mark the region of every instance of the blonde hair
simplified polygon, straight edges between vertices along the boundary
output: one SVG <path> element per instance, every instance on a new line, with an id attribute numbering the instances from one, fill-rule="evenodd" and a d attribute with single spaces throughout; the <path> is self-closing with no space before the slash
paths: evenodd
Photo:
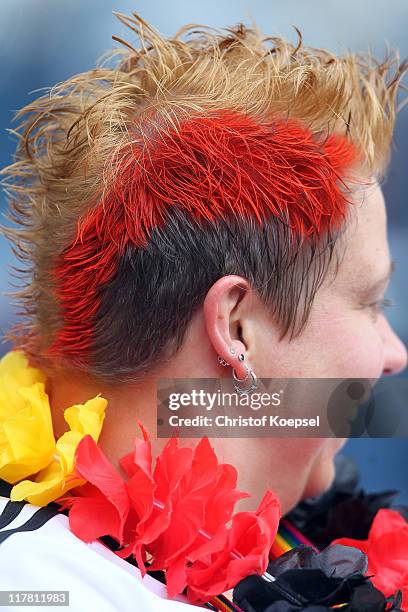
<path id="1" fill-rule="evenodd" d="M 96 68 L 69 78 L 17 112 L 18 127 L 12 131 L 19 139 L 14 163 L 3 169 L 3 186 L 9 198 L 9 217 L 18 227 L 2 227 L 3 233 L 12 241 L 15 252 L 25 265 L 23 286 L 12 293 L 22 308 L 18 313 L 23 318 L 6 334 L 5 339 L 33 354 L 50 343 L 61 323 L 60 305 L 56 296 L 53 272 L 56 258 L 71 244 L 79 221 L 102 195 L 109 192 L 121 152 L 132 141 L 136 125 L 139 134 L 147 143 L 153 134 L 171 128 L 177 130 L 184 117 L 207 115 L 215 111 L 230 110 L 244 113 L 257 121 L 275 117 L 293 118 L 306 125 L 313 134 L 343 134 L 362 151 L 365 164 L 370 171 L 382 176 L 387 168 L 397 108 L 397 93 L 408 63 L 400 62 L 398 52 L 391 52 L 381 63 L 368 54 L 347 53 L 341 58 L 326 50 L 304 46 L 299 30 L 297 45 L 282 38 L 263 35 L 256 25 L 249 27 L 243 25 L 219 30 L 197 25 L 185 25 L 173 37 L 165 38 L 135 12 L 132 16 L 116 16 L 138 36 L 138 48 L 115 36 L 122 46 L 102 57 Z M 34 352 L 33 337 L 41 340 Z"/>

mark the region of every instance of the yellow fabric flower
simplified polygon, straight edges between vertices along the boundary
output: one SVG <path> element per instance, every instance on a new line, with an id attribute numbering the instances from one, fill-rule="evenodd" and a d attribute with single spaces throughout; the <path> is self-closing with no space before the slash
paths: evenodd
<path id="1" fill-rule="evenodd" d="M 49 398 L 45 391 L 46 376 L 39 370 L 29 367 L 27 357 L 20 351 L 11 351 L 0 360 L 0 478 L 15 484 L 10 495 L 12 501 L 26 500 L 36 505 L 43 506 L 56 499 L 68 490 L 85 482 L 74 474 L 74 459 L 77 446 L 84 435 L 90 434 L 97 443 L 103 424 L 107 400 L 99 395 L 82 404 L 73 405 L 64 411 L 64 417 L 70 428 L 56 443 L 53 431 Z"/>
<path id="2" fill-rule="evenodd" d="M 27 500 L 32 504 L 43 506 L 56 499 L 73 487 L 84 484 L 85 480 L 77 478 L 74 473 L 74 460 L 76 447 L 85 434 L 90 434 L 97 443 L 101 431 L 107 400 L 98 396 L 83 404 L 73 406 L 64 410 L 64 418 L 70 426 L 71 430 L 63 434 L 56 443 L 54 457 L 47 467 L 39 472 L 33 480 L 24 480 L 13 487 L 10 496 L 11 501 Z"/>
<path id="3" fill-rule="evenodd" d="M 14 483 L 44 468 L 51 461 L 55 447 L 55 442 L 52 425 L 50 406 L 44 388 L 45 376 L 40 370 L 29 367 L 27 357 L 20 351 L 10 351 L 0 361 L 0 477 L 10 483 Z"/>

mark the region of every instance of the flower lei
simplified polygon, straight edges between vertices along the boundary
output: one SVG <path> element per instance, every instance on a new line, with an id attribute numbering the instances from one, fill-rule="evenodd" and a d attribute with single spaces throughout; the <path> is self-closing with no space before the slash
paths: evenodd
<path id="1" fill-rule="evenodd" d="M 144 440 L 136 439 L 134 449 L 119 461 L 127 477 L 123 478 L 111 464 L 97 445 L 107 401 L 98 396 L 85 403 L 66 408 L 63 415 L 71 429 L 56 441 L 53 434 L 50 406 L 45 389 L 45 377 L 39 370 L 29 367 L 26 356 L 20 351 L 11 351 L 0 361 L 0 478 L 14 484 L 10 496 L 11 501 L 27 500 L 42 507 L 55 499 L 62 509 L 69 507 L 69 524 L 72 532 L 87 543 L 107 534 L 116 539 L 122 547 L 116 554 L 124 558 L 134 555 L 143 576 L 148 570 L 165 570 L 168 595 L 172 597 L 187 588 L 190 601 L 200 603 L 232 587 L 249 573 L 264 573 L 268 563 L 268 554 L 277 533 L 280 515 L 279 499 L 267 490 L 256 512 L 232 513 L 236 502 L 249 495 L 236 489 L 237 473 L 233 466 L 219 463 L 208 439 L 204 438 L 193 448 L 179 448 L 175 438 L 167 443 L 157 460 L 153 472 L 151 446 L 147 433 L 141 425 Z M 73 488 L 71 496 L 63 495 Z"/>
<path id="2" fill-rule="evenodd" d="M 26 500 L 35 505 L 44 506 L 75 486 L 84 484 L 84 480 L 74 476 L 74 462 L 76 449 L 81 439 L 88 434 L 97 442 L 102 428 L 107 400 L 98 396 L 82 404 L 71 406 L 65 410 L 64 417 L 70 429 L 56 441 L 54 435 L 49 400 L 45 388 L 46 376 L 38 369 L 29 367 L 27 357 L 20 351 L 10 351 L 0 361 L 0 478 L 12 484 L 16 483 L 11 492 L 11 501 Z"/>
<path id="3" fill-rule="evenodd" d="M 408 525 L 400 514 L 383 509 L 376 517 L 367 541 L 339 540 L 319 553 L 311 547 L 301 545 L 270 561 L 269 554 L 277 533 L 281 516 L 279 499 L 268 489 L 256 511 L 232 513 L 236 502 L 249 495 L 236 489 L 237 473 L 232 465 L 220 464 L 207 438 L 202 438 L 194 448 L 179 448 L 176 439 L 170 439 L 152 467 L 151 440 L 140 422 L 143 439 L 135 439 L 134 449 L 119 460 L 125 478 L 112 466 L 97 444 L 104 418 L 107 400 L 98 395 L 85 403 L 69 407 L 63 413 L 69 428 L 56 442 L 53 431 L 50 406 L 45 388 L 46 378 L 40 370 L 30 367 L 25 354 L 15 349 L 0 359 L 0 478 L 14 485 L 10 494 L 11 501 L 25 500 L 42 507 L 55 500 L 62 510 L 69 509 L 69 525 L 72 532 L 87 543 L 108 535 L 118 542 L 117 554 L 124 559 L 135 558 L 142 575 L 148 571 L 165 570 L 168 597 L 184 592 L 192 603 L 206 603 L 214 596 L 234 587 L 234 600 L 245 610 L 276 612 L 306 609 L 319 611 L 343 604 L 344 609 L 357 610 L 356 605 L 370 598 L 373 610 L 399 610 L 402 595 L 408 599 L 408 557 L 398 556 L 400 566 L 383 571 L 378 562 L 376 543 L 388 533 L 388 542 L 397 528 L 408 538 Z M 365 573 L 379 569 L 377 589 Z M 391 589 L 400 587 L 404 590 L 391 597 Z M 383 588 L 387 599 L 378 589 Z"/>

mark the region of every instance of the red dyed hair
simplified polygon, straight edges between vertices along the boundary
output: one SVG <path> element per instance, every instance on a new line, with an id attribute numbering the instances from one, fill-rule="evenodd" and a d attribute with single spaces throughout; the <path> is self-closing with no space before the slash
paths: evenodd
<path id="1" fill-rule="evenodd" d="M 334 134 L 329 136 L 312 134 L 311 130 L 292 119 L 261 123 L 239 112 L 225 111 L 206 117 L 193 117 L 164 132 L 157 131 L 149 142 L 127 144 L 116 158 L 110 187 L 98 203 L 78 223 L 75 239 L 62 255 L 55 269 L 55 276 L 63 323 L 54 341 L 46 352 L 48 356 L 79 356 L 85 362 L 92 340 L 93 323 L 100 305 L 98 290 L 115 276 L 120 258 L 129 244 L 143 249 L 153 229 L 165 223 L 167 213 L 175 206 L 181 207 L 200 223 L 234 215 L 239 218 L 252 217 L 260 224 L 271 215 L 288 224 L 293 232 L 305 237 L 321 235 L 326 229 L 338 227 L 344 220 L 348 202 L 345 193 L 345 172 L 358 161 L 357 148 L 347 138 Z"/>

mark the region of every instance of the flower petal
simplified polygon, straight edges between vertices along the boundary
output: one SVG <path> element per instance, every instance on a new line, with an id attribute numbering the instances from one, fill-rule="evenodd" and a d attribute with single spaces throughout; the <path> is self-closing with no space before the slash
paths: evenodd
<path id="1" fill-rule="evenodd" d="M 130 509 L 130 501 L 124 481 L 107 459 L 96 443 L 90 435 L 85 435 L 77 446 L 76 456 L 75 469 L 78 474 L 97 487 L 103 495 L 107 498 L 108 502 L 114 506 L 120 517 L 120 541 L 122 541 L 125 522 Z"/>
<path id="2" fill-rule="evenodd" d="M 35 480 L 24 480 L 14 486 L 10 494 L 11 501 L 19 501 L 24 499 L 35 505 L 44 506 L 64 494 L 69 489 L 84 484 L 84 480 L 77 478 L 65 481 L 63 472 L 60 465 L 54 461 L 36 475 Z"/>
<path id="3" fill-rule="evenodd" d="M 50 407 L 47 395 L 44 390 L 44 384 L 39 382 L 34 384 L 30 387 L 19 388 L 20 399 L 24 401 L 24 405 L 2 423 L 2 451 L 0 455 L 0 477 L 12 483 L 37 472 L 46 466 L 51 460 L 55 450 L 55 440 L 53 432 Z"/>
<path id="4" fill-rule="evenodd" d="M 71 430 L 83 434 L 90 434 L 96 442 L 98 440 L 102 427 L 105 416 L 105 410 L 108 403 L 106 399 L 98 395 L 82 404 L 77 404 L 67 408 L 64 412 L 64 418 L 69 425 Z"/>

